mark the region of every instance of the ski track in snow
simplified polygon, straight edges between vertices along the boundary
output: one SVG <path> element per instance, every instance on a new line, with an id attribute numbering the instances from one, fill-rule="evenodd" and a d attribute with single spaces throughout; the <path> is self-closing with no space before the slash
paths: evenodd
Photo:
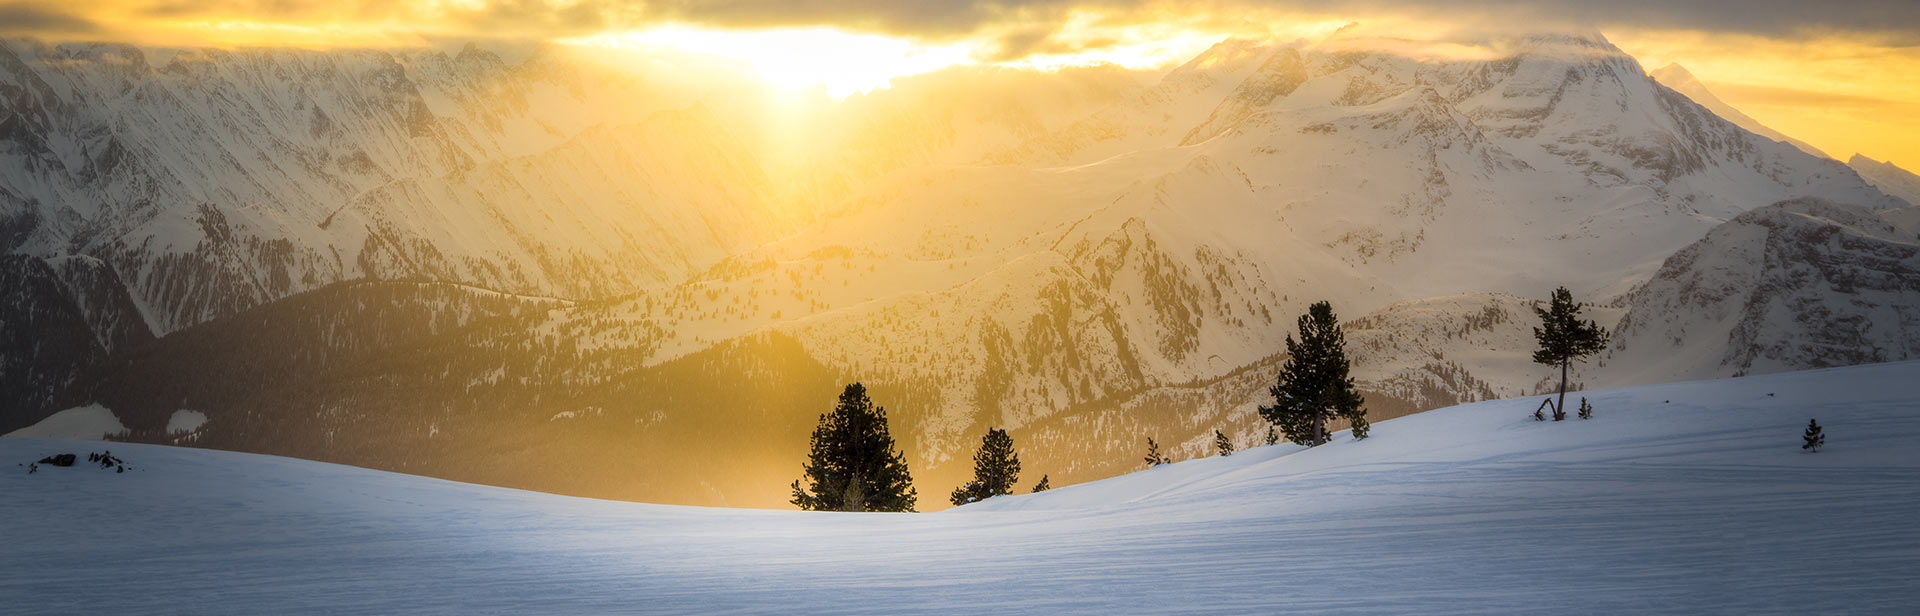
<path id="1" fill-rule="evenodd" d="M 0 460 L 24 463 L 46 454 L 111 449 L 134 468 L 124 475 L 82 466 L 0 473 L 0 509 L 8 520 L 0 554 L 0 603 L 8 614 L 149 613 L 838 613 L 1503 613 L 1567 612 L 1768 613 L 1905 613 L 1920 602 L 1920 455 L 1920 361 L 1591 392 L 1596 419 L 1535 423 L 1529 415 L 1539 397 L 1464 405 L 1377 423 L 1371 440 L 1353 442 L 1344 433 L 1324 448 L 1264 447 L 931 514 L 849 514 L 695 508 L 569 498 L 268 456 L 130 444 L 0 438 Z M 1810 416 L 1825 426 L 1829 446 L 1817 455 L 1801 452 L 1799 436 Z M 937 498 L 947 486 L 922 485 L 921 498 Z"/>

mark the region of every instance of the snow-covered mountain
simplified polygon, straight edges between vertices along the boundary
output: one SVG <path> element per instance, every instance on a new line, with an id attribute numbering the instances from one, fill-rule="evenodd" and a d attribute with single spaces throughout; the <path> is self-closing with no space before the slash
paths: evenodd
<path id="1" fill-rule="evenodd" d="M 1315 44 L 1227 40 L 1146 86 L 1102 71 L 1066 74 L 1048 97 L 1041 77 L 1015 71 L 921 76 L 821 111 L 799 127 L 753 116 L 751 101 L 713 99 L 689 109 L 608 108 L 609 92 L 647 96 L 645 83 L 606 82 L 557 51 L 511 67 L 482 52 L 183 52 L 154 67 L 138 49 L 7 43 L 6 155 L 18 161 L 5 204 L 16 253 L 107 265 L 160 341 L 114 356 L 103 376 L 62 394 L 60 406 L 105 402 L 133 433 L 165 440 L 164 424 L 182 408 L 207 414 L 198 444 L 334 460 L 569 493 L 694 503 L 778 505 L 810 423 L 839 383 L 865 381 L 892 414 L 917 474 L 935 485 L 958 481 L 979 431 L 1000 425 L 1039 449 L 1029 460 L 1068 482 L 1110 475 L 1131 466 L 1146 435 L 1185 455 L 1205 451 L 1214 428 L 1248 442 L 1266 432 L 1255 416 L 1296 316 L 1323 298 L 1350 322 L 1356 372 L 1379 416 L 1544 390 L 1546 370 L 1529 363 L 1531 298 L 1566 284 L 1608 325 L 1668 292 L 1651 290 L 1675 255 L 1769 203 L 1808 198 L 1847 205 L 1869 219 L 1907 207 L 1843 164 L 1750 131 L 1655 80 L 1598 33 L 1513 37 L 1489 60 L 1423 60 L 1340 40 Z M 332 341 L 386 339 L 395 329 L 366 319 L 371 298 L 394 299 L 394 313 L 430 322 L 398 344 L 331 348 Z M 581 451 L 656 472 L 637 480 L 595 483 L 579 474 Z M 344 283 L 362 278 L 429 279 L 467 290 L 422 297 Z M 1806 315 L 1852 299 L 1810 287 L 1787 289 Z M 667 473 L 699 446 L 729 448 L 724 462 Z M 244 341 L 208 370 L 183 370 L 218 341 Z M 1684 339 L 1696 358 L 1737 346 L 1695 335 Z M 1578 376 L 1600 380 L 1637 342 Z M 99 331 L 124 320 L 81 310 L 77 319 Z M 781 152 L 777 133 L 822 151 Z M 1635 372 L 1636 384 L 1690 372 Z M 283 345 L 262 326 L 291 322 Z"/>
<path id="2" fill-rule="evenodd" d="M 1141 430 L 1162 429 L 1175 444 L 1245 419 L 1294 317 L 1315 299 L 1331 299 L 1342 315 L 1364 315 L 1396 302 L 1481 290 L 1538 296 L 1560 283 L 1604 300 L 1634 288 L 1670 255 L 1724 221 L 1760 205 L 1807 194 L 1882 209 L 1905 205 L 1869 186 L 1845 166 L 1746 131 L 1654 81 L 1598 35 L 1518 39 L 1505 59 L 1482 62 L 1425 62 L 1386 53 L 1333 53 L 1310 47 L 1233 40 L 1220 44 L 1141 93 L 1059 131 L 973 165 L 903 173 L 858 195 L 844 214 L 728 262 L 665 298 L 651 296 L 557 315 L 554 332 L 603 344 L 644 346 L 657 362 L 755 331 L 780 330 L 830 366 L 882 379 L 928 383 L 940 396 L 922 421 L 924 455 L 936 466 L 961 453 L 982 425 L 1057 426 L 1076 460 L 1120 460 Z M 1410 347 L 1445 341 L 1411 337 L 1375 378 L 1382 400 L 1406 396 L 1427 402 L 1481 399 L 1490 391 L 1527 392 L 1539 380 L 1516 361 L 1475 371 L 1419 360 Z M 1500 343 L 1524 347 L 1530 313 L 1507 306 L 1518 329 L 1502 331 Z M 1127 426 L 1112 438 L 1066 438 L 1095 426 Z M 1466 323 L 1485 305 L 1443 319 Z M 1448 381 L 1446 395 L 1423 390 Z"/>
<path id="3" fill-rule="evenodd" d="M 601 123 L 637 121 L 649 106 L 647 92 L 616 73 L 592 71 L 552 50 L 513 67 L 472 46 L 459 54 L 346 50 L 324 52 L 274 49 L 147 51 L 119 45 L 49 45 L 11 39 L 0 45 L 0 124 L 4 124 L 0 215 L 8 222 L 8 251 L 46 257 L 81 255 L 105 261 L 121 277 L 154 333 L 164 333 L 328 283 L 370 276 L 436 276 L 440 260 L 485 273 L 465 281 L 531 291 L 553 291 L 537 285 L 572 258 L 604 259 L 603 237 L 565 233 L 561 225 L 530 228 L 420 199 L 377 219 L 337 216 L 348 204 L 414 180 L 490 171 L 488 163 L 545 153 Z M 487 234 L 543 235 L 551 245 L 579 245 L 585 254 L 549 254 L 543 262 L 490 252 Z M 582 272 L 566 272 L 569 285 L 632 288 Z M 575 175 L 566 182 L 617 185 L 623 177 Z M 433 234 L 394 220 L 404 212 L 439 228 Z M 594 219 L 596 224 L 626 231 L 623 219 Z M 476 221 L 455 229 L 448 220 Z"/>
<path id="4" fill-rule="evenodd" d="M 1672 255 L 1655 276 L 1629 296 L 1608 361 L 1608 382 L 1625 383 L 1720 377 L 1920 358 L 1920 239 L 1900 231 L 1883 218 L 1861 207 L 1808 198 L 1786 201 L 1748 212 L 1711 231 L 1704 239 Z"/>
<path id="5" fill-rule="evenodd" d="M 1848 163 L 1863 179 L 1889 195 L 1903 199 L 1920 208 L 1920 176 L 1894 165 L 1891 161 L 1877 161 L 1855 153 Z"/>
<path id="6" fill-rule="evenodd" d="M 1678 63 L 1671 63 L 1648 74 L 1661 84 L 1682 94 L 1722 118 L 1758 135 L 1791 144 L 1809 154 L 1820 157 L 1829 157 L 1826 153 L 1805 142 L 1783 134 L 1766 126 L 1720 99 L 1693 75 Z"/>
<path id="7" fill-rule="evenodd" d="M 680 507 L 555 496 L 270 456 L 121 443 L 0 438 L 0 463 L 28 463 L 51 454 L 109 451 L 127 463 L 124 474 L 83 465 L 0 472 L 0 515 L 23 527 L 0 552 L 0 592 L 17 615 L 181 611 L 209 614 L 556 612 L 560 613 L 914 614 L 980 610 L 996 613 L 1540 613 L 1567 609 L 1638 613 L 1903 612 L 1920 600 L 1920 526 L 1900 522 L 1920 505 L 1919 362 L 1585 392 L 1597 410 L 1592 420 L 1533 422 L 1530 399 L 1461 405 L 1374 424 L 1371 438 L 1304 449 L 1285 443 L 1140 470 L 1104 480 L 1009 496 L 932 514 L 857 514 Z M 1799 437 L 1810 416 L 1825 427 L 1826 445 L 1818 454 L 1802 451 Z M 1029 466 L 1019 476 L 1024 488 L 1041 474 Z M 1019 442 L 1023 462 L 1036 447 Z"/>

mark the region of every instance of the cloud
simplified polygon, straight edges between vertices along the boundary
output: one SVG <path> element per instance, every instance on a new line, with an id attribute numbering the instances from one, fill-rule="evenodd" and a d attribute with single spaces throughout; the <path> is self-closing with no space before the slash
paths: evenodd
<path id="1" fill-rule="evenodd" d="M 1400 14 L 1460 23 L 1533 24 L 1590 24 L 1595 26 L 1726 31 L 1781 36 L 1816 30 L 1869 32 L 1920 41 L 1920 3 L 1912 0 L 1841 0 L 1822 2 L 1803 0 L 1574 0 L 1203 0 L 1179 3 L 1145 0 L 669 0 L 648 6 L 651 17 L 746 27 L 782 25 L 835 25 L 922 36 L 949 36 L 1012 23 L 1055 22 L 1074 9 L 1110 13 L 1160 14 L 1176 8 L 1204 11 L 1228 17 L 1244 11 L 1334 15 Z"/>
<path id="2" fill-rule="evenodd" d="M 1612 0 L 1062 0 L 100 0 L 56 5 L 48 0 L 30 0 L 0 8 L 0 27 L 11 33 L 69 34 L 90 32 L 131 37 L 194 37 L 192 24 L 235 23 L 306 27 L 318 31 L 376 31 L 416 36 L 550 39 L 669 23 L 745 28 L 823 26 L 940 41 L 968 38 L 997 41 L 1001 59 L 1028 54 L 1054 54 L 1101 45 L 1100 36 L 1064 37 L 1062 28 L 1079 15 L 1098 15 L 1102 25 L 1161 26 L 1171 19 L 1223 34 L 1255 34 L 1284 19 L 1366 19 L 1385 15 L 1452 32 L 1455 37 L 1488 36 L 1512 28 L 1547 29 L 1575 26 L 1608 29 L 1692 30 L 1780 37 L 1859 34 L 1893 45 L 1920 45 L 1920 3 L 1913 0 Z"/>
<path id="3" fill-rule="evenodd" d="M 1884 98 L 1804 89 L 1742 84 L 1722 84 L 1714 87 L 1721 93 L 1757 104 L 1796 107 L 1851 108 L 1866 110 L 1876 110 L 1885 108 L 1910 106 L 1911 103 Z"/>
<path id="4" fill-rule="evenodd" d="M 98 30 L 97 24 L 85 18 L 46 7 L 24 4 L 0 5 L 0 33 L 17 34 L 35 34 L 52 32 L 73 34 L 88 33 Z"/>

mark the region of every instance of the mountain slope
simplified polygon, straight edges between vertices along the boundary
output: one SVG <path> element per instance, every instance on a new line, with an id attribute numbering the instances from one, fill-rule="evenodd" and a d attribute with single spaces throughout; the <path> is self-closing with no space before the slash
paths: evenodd
<path id="1" fill-rule="evenodd" d="M 1540 423 L 1527 416 L 1532 400 L 1482 402 L 1374 424 L 1373 438 L 1305 450 L 1289 445 L 1248 449 L 1226 458 L 1195 460 L 1033 495 L 1007 496 L 936 514 L 848 514 L 691 508 L 567 498 L 257 455 L 125 444 L 109 446 L 131 466 L 121 475 L 83 466 L 0 473 L 1 513 L 34 525 L 0 553 L 0 590 L 20 614 L 152 611 L 156 601 L 201 613 L 464 613 L 505 609 L 518 612 L 947 613 L 962 607 L 1005 613 L 1117 612 L 1522 613 L 1567 608 L 1664 613 L 1814 611 L 1898 612 L 1920 599 L 1909 578 L 1920 565 L 1920 529 L 1896 521 L 1920 504 L 1920 420 L 1912 387 L 1920 364 L 1908 363 L 1588 392 L 1596 419 Z M 102 444 L 0 438 L 0 458 L 25 462 L 56 452 L 87 453 Z M 1810 415 L 1827 428 L 1828 445 L 1816 455 L 1800 450 L 1798 436 Z M 1356 589 L 1354 579 L 1395 579 L 1394 583 Z"/>
<path id="2" fill-rule="evenodd" d="M 1863 179 L 1890 195 L 1901 198 L 1916 206 L 1920 206 L 1920 177 L 1895 165 L 1890 161 L 1884 162 L 1876 161 L 1856 153 L 1848 162 L 1849 166 L 1859 173 Z"/>
<path id="3" fill-rule="evenodd" d="M 1742 215 L 1714 230 L 1699 242 L 1671 256 L 1653 278 L 1630 295 L 1607 361 L 1609 383 L 1631 383 L 1663 378 L 1707 378 L 1920 358 L 1920 242 L 1866 209 L 1814 199 L 1799 199 L 1774 204 Z"/>
<path id="4" fill-rule="evenodd" d="M 100 259 L 118 274 L 158 334 L 300 291 L 366 275 L 359 266 L 360 234 L 386 234 L 391 242 L 426 242 L 444 252 L 456 252 L 447 244 L 381 227 L 343 236 L 324 222 L 354 196 L 396 181 L 460 173 L 490 161 L 538 154 L 599 123 L 636 120 L 658 106 L 627 77 L 589 68 L 550 49 L 515 67 L 472 47 L 458 54 L 423 51 L 244 49 L 193 49 L 150 54 L 132 46 L 85 44 L 51 46 L 28 40 L 0 40 L 0 160 L 7 162 L 0 188 L 0 222 L 9 232 L 5 250 L 39 256 L 82 255 Z M 539 264 L 496 260 L 493 267 L 535 269 Z"/>

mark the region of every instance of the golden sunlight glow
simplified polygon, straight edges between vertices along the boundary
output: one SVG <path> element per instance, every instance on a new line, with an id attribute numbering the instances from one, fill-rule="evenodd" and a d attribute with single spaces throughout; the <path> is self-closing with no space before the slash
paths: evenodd
<path id="1" fill-rule="evenodd" d="M 418 39 L 409 33 L 396 32 L 374 26 L 351 24 L 301 24 L 266 22 L 235 19 L 167 22 L 155 25 L 149 35 L 157 35 L 162 31 L 191 32 L 207 45 L 222 47 L 287 46 L 310 48 L 410 46 L 419 44 Z"/>
<path id="2" fill-rule="evenodd" d="M 739 61 L 748 65 L 765 81 L 785 89 L 822 89 L 835 99 L 884 87 L 894 78 L 928 72 L 968 62 L 973 49 L 965 44 L 934 46 L 876 34 L 855 34 L 827 28 L 790 28 L 749 31 L 706 29 L 680 25 L 671 25 L 631 32 L 595 35 L 563 40 L 571 44 L 621 48 L 644 51 L 651 48 L 694 53 Z"/>
<path id="3" fill-rule="evenodd" d="M 1132 70 L 1159 70 L 1180 64 L 1227 37 L 1302 40 L 1331 47 L 1358 46 L 1432 59 L 1480 59 L 1503 53 L 1481 42 L 1504 33 L 1556 26 L 1532 21 L 1521 2 L 1509 16 L 1457 13 L 1415 3 L 1382 3 L 1373 10 L 1301 3 L 1224 0 L 1143 0 L 1126 3 L 1066 2 L 1028 11 L 1014 4 L 968 16 L 976 21 L 939 28 L 866 19 L 857 11 L 805 10 L 785 19 L 775 10 L 758 30 L 703 21 L 698 12 L 651 11 L 648 3 L 577 0 L 386 0 L 374 3 L 315 0 L 209 0 L 188 3 L 147 0 L 12 0 L 40 18 L 0 24 L 0 35 L 66 40 L 104 40 L 165 47 L 417 47 L 452 45 L 467 38 L 511 42 L 551 41 L 631 50 L 627 62 L 654 70 L 675 62 L 695 73 L 711 68 L 744 73 L 785 90 L 787 98 L 839 98 L 886 87 L 894 79 L 963 64 L 1044 70 L 1109 63 Z M 1724 31 L 1679 30 L 1641 19 L 1595 26 L 1650 70 L 1677 61 L 1730 104 L 1773 128 L 1844 159 L 1855 152 L 1915 168 L 1920 162 L 1920 50 L 1907 34 L 1818 28 L 1762 36 L 1732 27 Z M 653 60 L 635 59 L 660 50 Z"/>
<path id="4" fill-rule="evenodd" d="M 1052 70 L 1072 66 L 1111 64 L 1134 70 L 1155 69 L 1185 62 L 1231 34 L 1200 29 L 1175 21 L 1103 25 L 1103 15 L 1090 12 L 1076 12 L 1051 36 L 1065 51 L 1035 53 L 1000 63 L 1006 66 Z"/>
<path id="5" fill-rule="evenodd" d="M 1150 70 L 1170 67 L 1186 62 L 1215 44 L 1232 37 L 1287 40 L 1298 39 L 1316 40 L 1326 37 L 1351 22 L 1343 19 L 1303 18 L 1297 16 L 1269 15 L 1257 20 L 1222 20 L 1211 14 L 1171 11 L 1154 13 L 1152 18 L 1143 20 L 1140 15 L 1117 16 L 1098 12 L 1082 10 L 1072 12 L 1051 38 L 1063 51 L 1040 51 L 998 63 L 1003 66 L 1049 70 L 1075 66 L 1110 64 L 1133 70 Z"/>
<path id="6" fill-rule="evenodd" d="M 1670 62 L 1678 62 L 1723 100 L 1771 128 L 1807 142 L 1842 161 L 1859 152 L 1877 160 L 1891 160 L 1911 170 L 1920 165 L 1920 102 L 1920 48 L 1851 37 L 1828 37 L 1786 40 L 1754 36 L 1695 32 L 1609 31 L 1607 36 L 1651 71 Z"/>

